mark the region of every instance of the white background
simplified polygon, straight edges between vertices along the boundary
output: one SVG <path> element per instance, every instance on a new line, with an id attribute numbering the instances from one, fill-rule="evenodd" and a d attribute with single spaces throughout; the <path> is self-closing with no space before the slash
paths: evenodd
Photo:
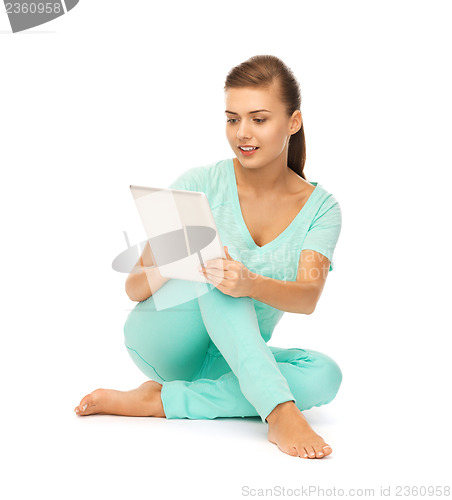
<path id="1" fill-rule="evenodd" d="M 446 485 L 450 446 L 450 273 L 451 87 L 449 2 L 372 2 L 234 1 L 223 2 L 83 1 L 65 16 L 29 31 L 12 34 L 3 7 L 0 16 L 0 137 L 2 244 L 1 405 L 4 487 L 11 487 L 8 498 L 128 498 L 159 498 L 177 495 L 204 498 L 242 498 L 242 487 L 259 488 L 314 486 L 344 488 L 374 488 L 378 498 L 381 486 L 414 485 Z M 333 448 L 333 455 L 321 460 L 303 460 L 286 455 L 266 439 L 267 426 L 258 419 L 173 420 L 109 416 L 76 417 L 72 411 L 84 395 L 99 387 L 128 390 L 147 380 L 130 359 L 123 344 L 123 324 L 134 305 L 123 291 L 126 275 L 112 271 L 111 262 L 126 246 L 124 230 L 132 245 L 145 238 L 128 185 L 132 184 L 166 186 L 188 168 L 233 157 L 225 136 L 223 84 L 228 70 L 255 54 L 274 54 L 287 63 L 300 81 L 307 148 L 306 177 L 322 184 L 341 204 L 344 224 L 334 257 L 335 264 L 314 315 L 285 314 L 269 344 L 316 349 L 333 357 L 343 369 L 343 383 L 333 403 L 304 412 L 312 426 Z"/>

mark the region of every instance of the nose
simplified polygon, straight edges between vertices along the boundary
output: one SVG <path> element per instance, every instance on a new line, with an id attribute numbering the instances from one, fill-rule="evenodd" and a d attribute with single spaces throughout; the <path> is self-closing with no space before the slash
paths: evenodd
<path id="1" fill-rule="evenodd" d="M 249 139 L 251 136 L 249 129 L 249 125 L 247 124 L 245 120 L 242 120 L 237 130 L 237 138 L 240 142 L 246 139 Z"/>

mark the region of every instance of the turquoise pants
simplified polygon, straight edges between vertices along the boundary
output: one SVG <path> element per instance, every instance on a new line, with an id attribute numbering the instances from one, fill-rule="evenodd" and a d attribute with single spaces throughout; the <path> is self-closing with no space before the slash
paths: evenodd
<path id="1" fill-rule="evenodd" d="M 237 417 L 258 416 L 266 423 L 266 418 L 278 404 L 292 400 L 301 411 L 329 403 L 336 395 L 342 380 L 342 373 L 336 362 L 328 356 L 317 351 L 297 348 L 279 348 L 267 345 L 261 335 L 252 299 L 248 297 L 234 298 L 209 285 L 211 290 L 203 295 L 173 307 L 157 310 L 152 296 L 136 305 L 129 314 L 124 326 L 124 343 L 133 361 L 147 377 L 162 384 L 161 397 L 166 418 L 213 419 L 219 417 Z M 182 284 L 181 280 L 170 279 L 156 293 L 178 293 Z"/>

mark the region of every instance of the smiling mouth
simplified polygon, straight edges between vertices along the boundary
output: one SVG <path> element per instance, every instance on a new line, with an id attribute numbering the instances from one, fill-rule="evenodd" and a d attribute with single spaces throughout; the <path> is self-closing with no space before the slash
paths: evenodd
<path id="1" fill-rule="evenodd" d="M 258 149 L 258 147 L 251 147 L 253 146 L 246 147 L 238 146 L 239 149 L 243 151 L 253 151 Z"/>

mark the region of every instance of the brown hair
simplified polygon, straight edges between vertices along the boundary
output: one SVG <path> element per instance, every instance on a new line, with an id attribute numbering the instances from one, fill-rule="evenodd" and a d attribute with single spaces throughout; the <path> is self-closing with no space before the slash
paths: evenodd
<path id="1" fill-rule="evenodd" d="M 251 87 L 270 87 L 273 83 L 278 83 L 279 95 L 281 100 L 285 105 L 289 118 L 295 110 L 299 110 L 301 105 L 301 96 L 299 84 L 290 68 L 286 66 L 284 62 L 275 56 L 269 55 L 258 55 L 252 57 L 231 69 L 227 75 L 224 87 L 224 92 L 230 88 Z M 306 159 L 306 148 L 304 130 L 302 122 L 301 129 L 290 137 L 288 151 L 288 166 L 301 177 L 306 180 L 303 171 Z"/>

